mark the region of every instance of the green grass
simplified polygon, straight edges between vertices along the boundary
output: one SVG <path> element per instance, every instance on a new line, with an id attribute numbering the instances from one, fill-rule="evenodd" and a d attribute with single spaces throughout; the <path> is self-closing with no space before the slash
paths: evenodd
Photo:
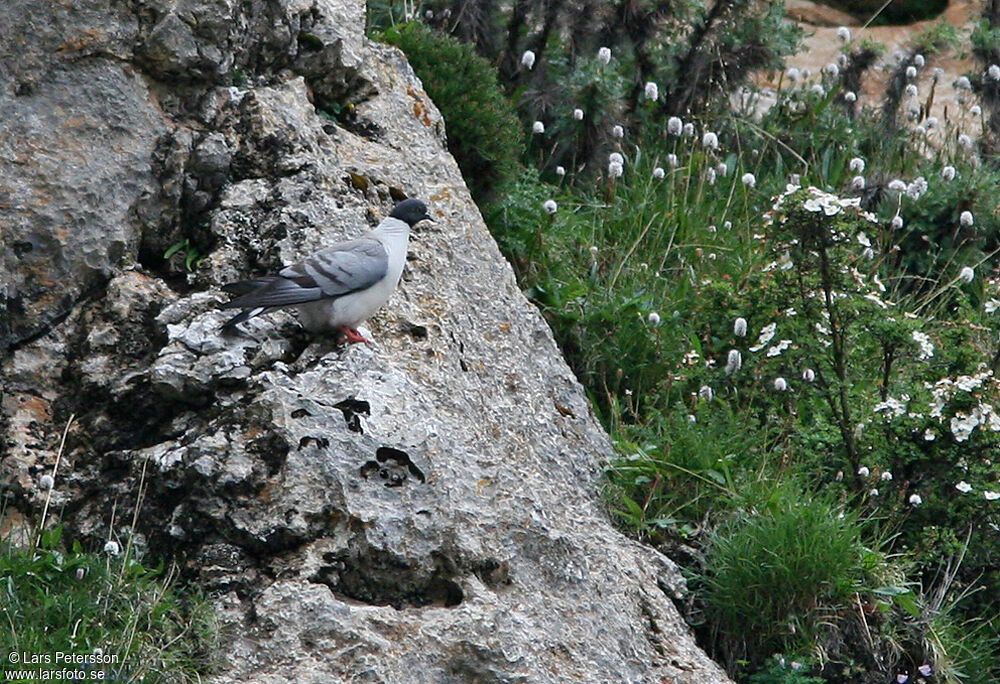
<path id="1" fill-rule="evenodd" d="M 177 590 L 173 574 L 162 567 L 150 568 L 130 557 L 127 550 L 120 555 L 85 552 L 77 542 L 68 549 L 60 548 L 59 528 L 44 534 L 37 548 L 16 548 L 5 542 L 0 547 L 0 652 L 6 654 L 2 668 L 9 673 L 21 669 L 57 672 L 64 670 L 86 671 L 86 678 L 108 681 L 183 683 L 201 681 L 201 676 L 209 672 L 218 646 L 218 630 L 211 607 L 195 590 Z M 57 654 L 73 654 L 92 659 L 96 653 L 103 654 L 104 661 L 76 663 L 58 659 Z M 10 653 L 25 654 L 30 662 L 16 663 L 6 656 Z"/>

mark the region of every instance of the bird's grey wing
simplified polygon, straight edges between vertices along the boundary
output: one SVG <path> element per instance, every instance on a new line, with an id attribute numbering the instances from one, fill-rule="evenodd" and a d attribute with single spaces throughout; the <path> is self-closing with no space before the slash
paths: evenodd
<path id="1" fill-rule="evenodd" d="M 342 242 L 319 251 L 302 261 L 282 269 L 278 274 L 283 278 L 295 283 L 300 287 L 310 289 L 316 288 L 322 293 L 321 298 L 338 297 L 355 291 L 367 289 L 385 277 L 388 271 L 388 254 L 383 244 L 375 238 L 363 237 L 358 239 Z"/>

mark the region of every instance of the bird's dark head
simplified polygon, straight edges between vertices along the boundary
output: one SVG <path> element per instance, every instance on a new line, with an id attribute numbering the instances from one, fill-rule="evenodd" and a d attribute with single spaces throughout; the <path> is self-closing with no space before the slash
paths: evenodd
<path id="1" fill-rule="evenodd" d="M 414 225 L 423 220 L 434 221 L 429 214 L 426 206 L 422 201 L 415 199 L 408 199 L 397 204 L 391 213 L 390 216 L 406 223 L 412 228 Z"/>

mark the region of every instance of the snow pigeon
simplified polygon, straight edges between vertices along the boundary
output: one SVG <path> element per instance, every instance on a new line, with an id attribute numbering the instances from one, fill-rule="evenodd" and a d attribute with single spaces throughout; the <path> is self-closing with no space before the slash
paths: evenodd
<path id="1" fill-rule="evenodd" d="M 357 331 L 357 326 L 371 317 L 389 298 L 399 283 L 406 258 L 410 229 L 422 220 L 432 220 L 424 203 L 415 199 L 408 199 L 397 204 L 391 213 L 373 230 L 359 238 L 336 243 L 313 254 L 302 261 L 283 268 L 278 274 L 224 285 L 223 289 L 236 297 L 222 307 L 244 309 L 224 324 L 222 328 L 229 328 L 258 315 L 283 307 L 295 307 L 305 328 L 315 332 L 341 331 L 350 343 L 363 342 L 372 344 Z"/>

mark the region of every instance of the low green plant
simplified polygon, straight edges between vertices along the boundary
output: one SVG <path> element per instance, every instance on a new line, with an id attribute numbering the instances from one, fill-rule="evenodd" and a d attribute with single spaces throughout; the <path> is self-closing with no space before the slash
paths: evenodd
<path id="1" fill-rule="evenodd" d="M 7 681 L 18 681 L 15 671 L 39 672 L 84 671 L 88 680 L 179 683 L 198 682 L 212 667 L 212 652 L 218 645 L 218 630 L 210 605 L 195 590 L 178 591 L 173 585 L 173 572 L 165 572 L 163 567 L 147 567 L 126 553 L 90 553 L 75 541 L 67 550 L 60 545 L 61 527 L 45 531 L 36 547 L 18 548 L 6 542 L 0 543 L 0 631 L 0 652 L 25 654 L 29 661 L 17 663 L 6 656 L 2 667 Z M 76 661 L 57 658 L 57 654 L 76 654 Z M 44 675 L 27 675 L 27 681 L 35 681 Z"/>

